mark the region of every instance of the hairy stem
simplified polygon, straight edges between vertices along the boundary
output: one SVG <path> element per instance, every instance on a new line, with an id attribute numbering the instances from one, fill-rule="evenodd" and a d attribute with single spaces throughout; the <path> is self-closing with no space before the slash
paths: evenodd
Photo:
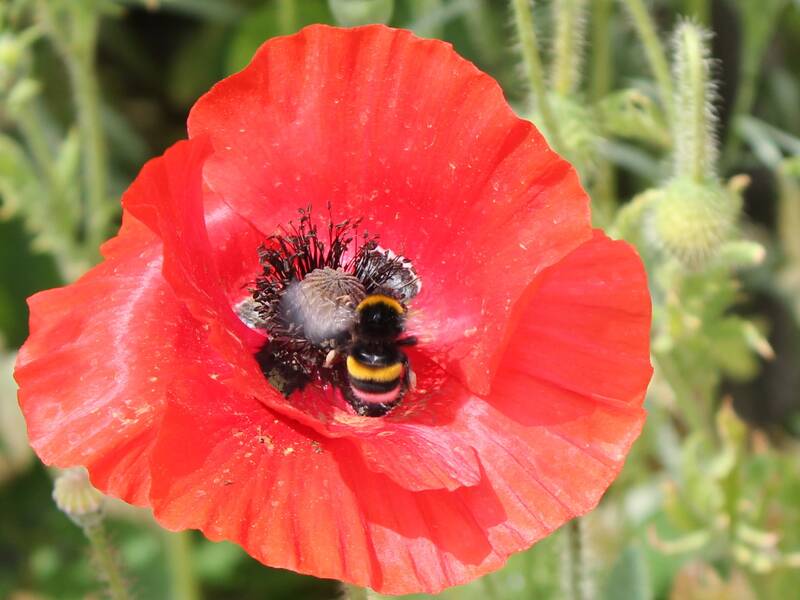
<path id="1" fill-rule="evenodd" d="M 562 148 L 558 127 L 550 106 L 547 95 L 547 90 L 542 63 L 540 56 L 530 0 L 512 0 L 512 6 L 516 30 L 520 43 L 523 60 L 528 81 L 531 89 L 533 109 L 540 114 L 550 142 L 558 150 Z"/>
<path id="2" fill-rule="evenodd" d="M 715 119 L 711 107 L 712 90 L 709 73 L 708 47 L 704 30 L 687 21 L 679 26 L 675 34 L 675 78 L 677 86 L 675 105 L 682 108 L 674 114 L 673 121 L 674 157 L 674 172 L 676 176 L 685 176 L 701 183 L 715 176 L 717 153 L 717 147 L 714 132 Z"/>
<path id="3" fill-rule="evenodd" d="M 613 7 L 613 0 L 595 0 L 592 4 L 592 24 L 591 45 L 592 51 L 590 88 L 592 101 L 595 105 L 610 92 L 613 78 L 613 69 L 611 53 L 611 15 Z M 597 163 L 597 171 L 592 192 L 592 199 L 596 203 L 603 220 L 609 222 L 615 211 L 616 195 L 616 182 L 615 173 L 612 163 L 598 152 Z"/>
<path id="4" fill-rule="evenodd" d="M 583 49 L 584 31 L 586 21 L 585 8 L 585 0 L 564 0 L 553 3 L 554 19 L 556 26 L 556 35 L 554 39 L 553 54 L 554 58 L 552 76 L 552 83 L 556 92 L 565 96 L 574 92 L 578 84 Z"/>
<path id="5" fill-rule="evenodd" d="M 93 559 L 105 580 L 107 584 L 110 597 L 114 600 L 128 600 L 132 597 L 128 590 L 120 567 L 109 542 L 103 523 L 99 523 L 83 528 L 90 543 Z"/>
<path id="6" fill-rule="evenodd" d="M 585 537 L 585 524 L 582 518 L 575 518 L 567 523 L 564 527 L 564 555 L 562 561 L 562 597 L 568 600 L 591 600 L 594 594 L 591 579 L 591 574 L 587 559 L 587 553 Z"/>

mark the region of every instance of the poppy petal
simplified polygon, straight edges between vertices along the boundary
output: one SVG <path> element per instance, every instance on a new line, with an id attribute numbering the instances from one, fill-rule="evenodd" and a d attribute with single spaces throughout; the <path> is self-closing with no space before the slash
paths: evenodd
<path id="1" fill-rule="evenodd" d="M 45 463 L 63 467 L 87 465 L 97 486 L 134 504 L 146 504 L 150 478 L 148 459 L 162 408 L 165 389 L 165 373 L 169 373 L 180 359 L 171 351 L 182 334 L 181 324 L 190 317 L 173 296 L 172 291 L 161 276 L 161 250 L 145 226 L 126 216 L 121 234 L 103 246 L 107 260 L 70 286 L 42 292 L 30 298 L 30 337 L 20 350 L 14 375 L 20 387 L 19 400 L 27 422 L 30 443 Z M 135 331 L 148 331 L 147 335 L 136 335 Z"/>
<path id="2" fill-rule="evenodd" d="M 495 482 L 509 514 L 527 519 L 529 526 L 552 530 L 566 520 L 591 510 L 618 472 L 631 445 L 638 436 L 644 420 L 643 400 L 652 372 L 649 360 L 650 303 L 644 269 L 635 251 L 626 243 L 612 241 L 597 231 L 592 239 L 542 274 L 523 311 L 500 368 L 491 394 L 483 401 L 470 402 L 459 416 L 490 478 Z"/>
<path id="3" fill-rule="evenodd" d="M 564 325 L 581 334 L 592 334 L 598 348 L 628 352 L 629 367 L 605 376 L 639 382 L 617 398 L 593 394 L 590 388 L 599 382 L 587 380 L 579 393 L 526 373 L 526 364 L 503 362 L 497 379 L 504 382 L 485 400 L 471 395 L 454 417 L 453 430 L 477 450 L 483 467 L 478 484 L 451 490 L 412 491 L 367 467 L 357 441 L 322 437 L 245 398 L 232 396 L 219 382 L 188 376 L 173 392 L 151 460 L 154 472 L 151 499 L 157 519 L 169 528 L 200 527 L 211 539 L 227 539 L 242 544 L 248 553 L 267 564 L 349 581 L 386 593 L 433 592 L 465 582 L 500 566 L 508 555 L 531 545 L 570 519 L 591 509 L 620 469 L 627 450 L 639 432 L 644 416 L 641 404 L 650 373 L 645 340 L 649 327 L 649 305 L 641 263 L 629 246 L 598 235 L 545 273 L 521 323 L 534 324 L 560 306 Z M 552 344 L 525 327 L 509 343 L 509 362 L 524 345 Z M 609 317 L 616 318 L 625 335 L 603 324 Z"/>
<path id="4" fill-rule="evenodd" d="M 164 276 L 178 296 L 198 319 L 209 324 L 221 342 L 247 348 L 242 354 L 251 354 L 265 338 L 247 327 L 236 317 L 225 294 L 206 227 L 202 185 L 202 168 L 212 149 L 206 139 L 177 142 L 161 156 L 146 163 L 139 175 L 123 196 L 123 207 L 149 227 L 162 240 L 164 255 Z"/>
<path id="5" fill-rule="evenodd" d="M 205 166 L 206 183 L 237 211 L 268 235 L 296 216 L 299 206 L 331 204 L 333 220 L 364 217 L 364 227 L 380 235 L 380 244 L 411 259 L 424 284 L 414 304 L 429 353 L 477 393 L 487 393 L 496 361 L 489 360 L 504 344 L 508 313 L 534 276 L 591 236 L 588 199 L 573 169 L 550 149 L 535 127 L 513 115 L 497 83 L 440 41 L 419 39 L 409 32 L 375 25 L 349 30 L 316 25 L 295 35 L 267 41 L 245 70 L 221 82 L 195 104 L 189 119 L 190 137 L 209 135 L 216 151 Z"/>
<path id="6" fill-rule="evenodd" d="M 150 498 L 156 520 L 170 529 L 199 528 L 212 540 L 226 539 L 241 544 L 249 554 L 269 565 L 344 580 L 392 594 L 424 590 L 432 592 L 466 581 L 501 564 L 505 557 L 490 545 L 484 527 L 504 520 L 502 508 L 484 479 L 481 485 L 452 491 L 412 492 L 366 467 L 357 446 L 349 440 L 325 438 L 278 415 L 260 403 L 230 394 L 231 390 L 199 373 L 184 380 L 192 388 L 176 388 L 165 412 L 152 460 L 153 479 Z"/>

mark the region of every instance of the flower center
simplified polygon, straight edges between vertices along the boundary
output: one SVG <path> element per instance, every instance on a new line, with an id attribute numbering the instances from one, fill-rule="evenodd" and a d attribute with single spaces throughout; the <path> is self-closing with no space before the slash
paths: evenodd
<path id="1" fill-rule="evenodd" d="M 298 224 L 291 222 L 266 240 L 259 250 L 262 272 L 255 282 L 251 297 L 237 307 L 240 316 L 248 325 L 263 329 L 269 338 L 256 355 L 262 371 L 271 384 L 287 397 L 311 383 L 335 385 L 358 414 L 381 417 L 399 403 L 403 396 L 413 385 L 413 371 L 400 346 L 416 343 L 413 338 L 402 337 L 408 302 L 421 290 L 421 283 L 410 261 L 378 245 L 377 236 L 359 232 L 360 219 L 349 219 L 337 224 L 328 220 L 326 240 L 322 240 L 309 208 L 301 210 Z"/>

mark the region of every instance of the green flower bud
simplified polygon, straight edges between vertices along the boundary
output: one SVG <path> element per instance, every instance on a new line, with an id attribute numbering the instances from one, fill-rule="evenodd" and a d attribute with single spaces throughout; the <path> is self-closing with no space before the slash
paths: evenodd
<path id="1" fill-rule="evenodd" d="M 329 7 L 337 23 L 344 26 L 354 26 L 363 25 L 371 23 L 388 23 L 393 13 L 394 4 L 394 0 L 329 0 Z"/>
<path id="2" fill-rule="evenodd" d="M 7 99 L 8 108 L 12 115 L 25 106 L 36 96 L 40 93 L 41 87 L 40 83 L 30 78 L 24 78 L 14 84 L 9 93 Z"/>
<path id="3" fill-rule="evenodd" d="M 11 71 L 15 70 L 19 65 L 23 55 L 21 46 L 17 41 L 15 37 L 7 33 L 0 35 L 0 69 L 5 69 Z"/>
<path id="4" fill-rule="evenodd" d="M 741 207 L 741 197 L 736 193 L 714 181 L 700 183 L 686 177 L 678 177 L 669 182 L 663 189 L 663 194 L 655 206 L 651 218 L 651 231 L 656 242 L 668 253 L 679 260 L 687 269 L 701 269 L 717 252 L 721 245 L 734 231 Z"/>
<path id="5" fill-rule="evenodd" d="M 78 525 L 83 528 L 87 528 L 98 525 L 102 521 L 103 513 L 104 496 L 92 486 L 84 469 L 80 468 L 65 470 L 55 481 L 53 493 L 53 498 L 59 509 Z"/>

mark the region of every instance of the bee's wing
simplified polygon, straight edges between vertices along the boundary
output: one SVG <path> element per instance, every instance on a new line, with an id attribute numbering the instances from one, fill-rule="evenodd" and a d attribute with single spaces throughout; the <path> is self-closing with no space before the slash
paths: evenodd
<path id="1" fill-rule="evenodd" d="M 234 307 L 237 315 L 248 327 L 255 329 L 265 329 L 267 326 L 267 322 L 263 319 L 258 310 L 259 306 L 257 302 L 251 297 L 247 297 Z"/>
<path id="2" fill-rule="evenodd" d="M 410 260 L 403 256 L 396 254 L 390 250 L 378 246 L 364 253 L 358 265 L 357 270 L 369 293 L 383 292 L 388 293 L 404 302 L 408 302 L 420 292 L 422 284 Z"/>

